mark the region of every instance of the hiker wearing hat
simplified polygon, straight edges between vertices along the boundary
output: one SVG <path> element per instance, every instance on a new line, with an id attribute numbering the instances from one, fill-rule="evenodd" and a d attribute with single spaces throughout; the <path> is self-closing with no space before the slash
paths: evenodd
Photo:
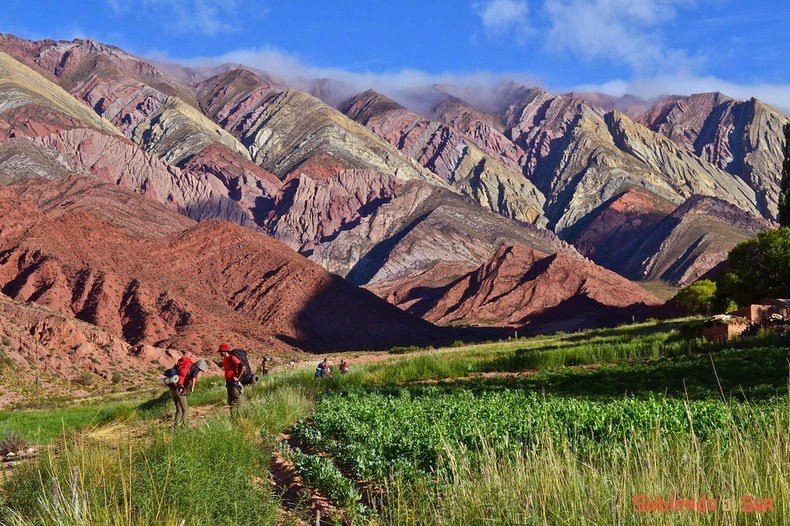
<path id="1" fill-rule="evenodd" d="M 189 351 L 185 351 L 182 356 L 177 362 L 175 366 L 178 378 L 176 381 L 169 384 L 170 389 L 176 410 L 173 423 L 173 427 L 184 426 L 188 424 L 188 412 L 187 396 L 193 391 L 199 373 L 208 371 L 208 363 L 204 360 L 199 360 L 196 364 L 192 360 Z"/>
<path id="2" fill-rule="evenodd" d="M 227 402 L 230 409 L 231 417 L 238 417 L 243 403 L 243 388 L 241 383 L 241 379 L 246 369 L 244 362 L 232 353 L 228 345 L 223 343 L 219 347 L 218 352 L 223 359 L 222 363 L 227 391 Z"/>

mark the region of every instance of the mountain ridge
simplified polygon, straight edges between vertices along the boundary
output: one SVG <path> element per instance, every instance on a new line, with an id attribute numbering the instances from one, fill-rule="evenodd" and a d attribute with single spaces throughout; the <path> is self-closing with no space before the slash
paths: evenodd
<path id="1" fill-rule="evenodd" d="M 593 261 L 633 279 L 665 279 L 683 285 L 719 263 L 734 244 L 772 226 L 777 182 L 780 113 L 756 100 L 738 102 L 723 95 L 666 96 L 653 101 L 580 93 L 558 94 L 516 83 L 503 83 L 484 100 L 479 92 L 450 84 L 413 89 L 410 101 L 420 101 L 420 112 L 369 88 L 341 102 L 336 100 L 344 88 L 331 79 L 302 79 L 297 83 L 232 63 L 213 68 L 165 67 L 94 40 L 31 41 L 0 34 L 0 52 L 7 85 L 0 100 L 0 181 L 19 185 L 36 178 L 66 179 L 77 173 L 127 188 L 196 220 L 222 219 L 274 237 L 321 266 L 408 309 L 402 299 L 413 287 L 441 288 L 486 264 L 502 245 L 524 245 L 535 251 L 584 263 L 579 270 L 599 275 Z M 654 228 L 661 228 L 668 238 L 644 245 Z M 667 239 L 681 239 L 682 254 L 664 248 Z M 692 228 L 706 229 L 694 244 L 685 242 Z M 726 229 L 716 214 L 733 219 Z M 313 95 L 334 100 L 336 108 Z"/>

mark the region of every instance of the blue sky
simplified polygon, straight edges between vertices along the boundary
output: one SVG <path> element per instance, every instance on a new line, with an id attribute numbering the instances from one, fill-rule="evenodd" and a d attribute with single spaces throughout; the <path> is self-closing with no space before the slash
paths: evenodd
<path id="1" fill-rule="evenodd" d="M 89 36 L 145 56 L 198 63 L 242 62 L 281 74 L 336 77 L 358 84 L 407 86 L 424 82 L 449 80 L 473 85 L 507 77 L 561 91 L 577 88 L 597 89 L 615 94 L 630 92 L 646 96 L 667 92 L 686 93 L 718 89 L 739 98 L 756 96 L 788 109 L 790 101 L 790 0 L 752 2 L 729 0 L 500 0 L 388 1 L 244 0 L 86 0 L 81 2 L 5 0 L 0 16 L 0 30 L 31 38 L 66 39 Z"/>

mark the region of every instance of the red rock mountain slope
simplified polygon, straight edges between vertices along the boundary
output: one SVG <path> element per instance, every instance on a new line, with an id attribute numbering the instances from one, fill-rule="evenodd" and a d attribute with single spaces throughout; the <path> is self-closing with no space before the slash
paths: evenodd
<path id="1" fill-rule="evenodd" d="M 773 226 L 771 222 L 752 215 L 730 204 L 712 197 L 694 196 L 654 226 L 635 246 L 630 257 L 625 257 L 612 265 L 618 271 L 631 279 L 661 280 L 686 285 L 704 276 L 724 261 L 732 248 L 737 244 L 752 238 Z"/>
<path id="2" fill-rule="evenodd" d="M 13 403 L 28 400 L 31 394 L 38 397 L 42 392 L 55 396 L 88 394 L 88 390 L 94 387 L 106 387 L 111 382 L 125 389 L 151 382 L 150 369 L 172 364 L 180 353 L 143 344 L 132 345 L 110 331 L 94 325 L 54 311 L 36 303 L 16 301 L 0 294 L 0 333 L 2 337 L 0 348 L 0 407 Z"/>
<path id="3" fill-rule="evenodd" d="M 0 207 L 0 285 L 4 294 L 20 301 L 32 301 L 60 313 L 95 324 L 133 344 L 142 343 L 198 350 L 211 349 L 223 340 L 258 351 L 285 351 L 293 348 L 321 352 L 340 349 L 379 349 L 402 343 L 427 342 L 436 335 L 435 328 L 333 275 L 268 236 L 222 221 L 209 221 L 197 224 L 137 195 L 86 178 L 70 178 L 58 181 L 29 181 L 3 189 Z"/>
<path id="4" fill-rule="evenodd" d="M 437 323 L 505 326 L 530 328 L 537 324 L 543 329 L 572 329 L 644 315 L 646 307 L 658 305 L 659 300 L 639 286 L 612 272 L 601 268 L 592 263 L 560 253 L 548 255 L 520 245 L 507 246 L 503 244 L 485 264 L 449 285 L 432 291 L 411 291 L 420 298 L 410 304 L 409 310 Z M 407 292 L 404 299 L 414 299 Z"/>

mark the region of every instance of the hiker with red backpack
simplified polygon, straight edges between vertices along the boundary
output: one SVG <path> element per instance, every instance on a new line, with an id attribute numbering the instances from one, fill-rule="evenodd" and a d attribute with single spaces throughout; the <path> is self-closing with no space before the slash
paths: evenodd
<path id="1" fill-rule="evenodd" d="M 242 380 L 245 376 L 245 373 L 250 372 L 247 365 L 248 361 L 241 358 L 237 355 L 237 351 L 231 352 L 230 346 L 224 343 L 219 346 L 218 352 L 222 358 L 222 365 L 226 382 L 227 396 L 227 401 L 230 411 L 232 417 L 238 417 L 244 400 Z M 244 356 L 246 358 L 246 352 Z"/>
<path id="2" fill-rule="evenodd" d="M 184 351 L 181 358 L 177 361 L 174 367 L 165 371 L 165 383 L 169 387 L 175 406 L 175 414 L 173 422 L 173 428 L 180 426 L 184 427 L 188 425 L 188 411 L 187 396 L 193 391 L 198 376 L 200 372 L 205 372 L 209 369 L 206 360 L 199 360 L 196 364 L 192 359 L 189 351 Z"/>

